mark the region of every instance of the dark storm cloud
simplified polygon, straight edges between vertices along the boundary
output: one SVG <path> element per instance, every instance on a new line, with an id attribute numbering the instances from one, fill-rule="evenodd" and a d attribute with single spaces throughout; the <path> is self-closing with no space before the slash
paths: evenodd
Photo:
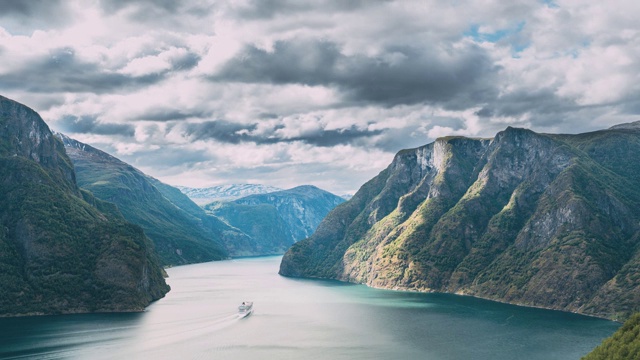
<path id="1" fill-rule="evenodd" d="M 26 90 L 32 92 L 81 92 L 104 93 L 125 87 L 146 86 L 160 81 L 163 77 L 156 74 L 139 77 L 134 77 L 105 71 L 96 64 L 83 62 L 77 59 L 72 49 L 58 49 L 51 52 L 49 57 L 32 61 L 24 65 L 21 70 L 6 74 L 0 75 L 0 88 Z"/>
<path id="2" fill-rule="evenodd" d="M 181 5 L 182 1 L 172 0 L 101 0 L 100 3 L 104 10 L 110 13 L 116 12 L 120 10 L 133 4 L 143 6 L 147 8 L 147 9 L 152 8 L 162 9 L 167 12 L 175 12 Z"/>
<path id="3" fill-rule="evenodd" d="M 201 58 L 196 54 L 189 52 L 187 52 L 184 56 L 176 59 L 172 62 L 173 70 L 187 70 L 197 66 Z"/>
<path id="4" fill-rule="evenodd" d="M 104 135 L 116 135 L 132 137 L 135 133 L 135 129 L 132 125 L 124 124 L 107 124 L 99 122 L 94 116 L 83 116 L 79 117 L 71 115 L 66 115 L 56 121 L 56 128 L 63 133 L 86 133 Z"/>
<path id="5" fill-rule="evenodd" d="M 365 130 L 361 130 L 354 126 L 349 127 L 351 128 L 331 130 L 325 130 L 310 134 L 306 134 L 302 136 L 278 140 L 287 142 L 300 141 L 309 144 L 321 147 L 330 147 L 343 144 L 351 144 L 360 139 L 364 139 L 381 134 L 383 130 L 377 130 L 371 131 Z"/>
<path id="6" fill-rule="evenodd" d="M 186 125 L 185 135 L 186 135 L 194 140 L 202 140 L 213 139 L 221 142 L 228 143 L 237 144 L 241 142 L 253 141 L 252 136 L 248 135 L 247 132 L 255 130 L 257 126 L 256 124 L 247 125 L 234 123 L 222 120 L 214 120 L 201 123 L 189 124 Z"/>
<path id="7" fill-rule="evenodd" d="M 342 144 L 351 144 L 360 139 L 364 139 L 382 134 L 383 130 L 376 130 L 372 131 L 359 129 L 354 126 L 348 128 L 340 129 L 324 130 L 320 129 L 316 131 L 292 137 L 284 137 L 278 134 L 278 130 L 284 129 L 284 125 L 278 124 L 268 131 L 263 131 L 257 135 L 253 132 L 259 127 L 257 123 L 245 125 L 219 120 L 200 123 L 186 125 L 185 135 L 195 140 L 203 140 L 212 139 L 221 142 L 235 144 L 243 142 L 250 142 L 258 144 L 271 144 L 285 142 L 302 142 L 313 145 L 323 147 L 330 147 Z"/>
<path id="8" fill-rule="evenodd" d="M 271 19 L 277 16 L 284 16 L 307 12 L 312 12 L 317 15 L 320 12 L 325 13 L 346 12 L 353 11 L 370 6 L 374 3 L 386 2 L 388 1 L 362 0 L 351 0 L 347 1 L 341 0 L 324 0 L 312 2 L 307 2 L 295 0 L 251 0 L 238 7 L 233 7 L 232 13 L 239 18 L 246 19 Z"/>
<path id="9" fill-rule="evenodd" d="M 573 102 L 568 99 L 561 99 L 556 96 L 553 90 L 548 90 L 547 89 L 534 91 L 520 91 L 507 94 L 495 100 L 495 108 L 491 111 L 494 116 L 518 116 L 527 113 L 538 113 L 542 114 L 559 113 L 576 110 L 579 107 Z"/>
<path id="10" fill-rule="evenodd" d="M 196 111 L 188 111 L 180 109 L 161 109 L 154 109 L 144 114 L 140 115 L 136 117 L 137 120 L 160 121 L 162 122 L 167 121 L 182 120 L 190 118 L 202 118 L 210 115 L 208 112 L 195 110 Z"/>
<path id="11" fill-rule="evenodd" d="M 125 9 L 132 9 L 127 15 L 133 21 L 147 23 L 161 23 L 165 26 L 169 24 L 175 26 L 189 21 L 181 18 L 184 15 L 191 16 L 197 18 L 202 18 L 207 16 L 212 12 L 215 7 L 215 3 L 211 4 L 195 4 L 189 1 L 169 0 L 101 0 L 100 4 L 104 12 L 108 14 L 113 14 Z"/>
<path id="12" fill-rule="evenodd" d="M 509 93 L 488 102 L 475 114 L 482 118 L 487 119 L 495 117 L 502 117 L 521 118 L 524 127 L 527 122 L 536 124 L 538 126 L 552 126 L 562 121 L 569 121 L 570 114 L 581 111 L 579 110 L 585 106 L 581 106 L 569 99 L 561 99 L 556 96 L 553 89 L 544 89 L 535 91 L 520 91 Z"/>
<path id="13" fill-rule="evenodd" d="M 64 1 L 58 0 L 0 0 L 0 19 L 2 19 L 1 26 L 15 34 L 31 34 L 35 28 L 44 29 L 55 27 L 63 26 L 69 23 L 70 13 L 67 5 Z"/>
<path id="14" fill-rule="evenodd" d="M 77 58 L 73 49 L 69 48 L 62 48 L 51 51 L 48 57 L 28 61 L 17 71 L 0 75 L 0 88 L 11 89 L 19 89 L 34 92 L 48 93 L 61 92 L 88 92 L 100 94 L 113 92 L 128 88 L 135 88 L 148 86 L 163 80 L 171 70 L 185 70 L 196 65 L 199 59 L 196 55 L 188 53 L 181 57 L 174 60 L 172 64 L 173 69 L 141 76 L 134 76 L 108 71 L 98 64 L 85 62 Z"/>
<path id="15" fill-rule="evenodd" d="M 422 103 L 451 103 L 451 107 L 465 108 L 495 94 L 491 79 L 497 70 L 484 50 L 476 46 L 469 46 L 459 50 L 410 47 L 387 47 L 382 55 L 370 58 L 362 55 L 344 56 L 336 43 L 316 40 L 277 41 L 272 52 L 249 46 L 234 59 L 228 62 L 212 79 L 218 81 L 232 81 L 282 84 L 293 83 L 313 86 L 318 85 L 338 88 L 350 103 L 375 103 L 387 106 Z"/>
<path id="16" fill-rule="evenodd" d="M 63 7 L 63 2 L 59 0 L 2 0 L 0 3 L 0 17 L 11 16 L 20 16 L 29 17 L 55 13 L 58 13 Z"/>

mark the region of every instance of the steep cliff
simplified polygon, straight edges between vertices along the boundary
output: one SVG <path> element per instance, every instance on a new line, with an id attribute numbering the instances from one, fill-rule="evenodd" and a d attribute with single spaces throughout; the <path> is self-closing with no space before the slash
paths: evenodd
<path id="1" fill-rule="evenodd" d="M 545 135 L 522 129 L 508 128 L 490 140 L 458 138 L 443 138 L 423 147 L 400 152 L 389 167 L 361 188 L 351 200 L 332 211 L 309 239 L 295 244 L 284 256 L 280 271 L 282 275 L 332 278 L 386 288 L 460 293 L 519 304 L 579 312 L 613 318 L 624 317 L 640 308 L 638 269 L 640 265 L 639 241 L 640 195 L 640 132 L 636 126 L 628 125 L 588 134 L 572 135 Z"/>
<path id="2" fill-rule="evenodd" d="M 115 206 L 96 199 L 89 193 L 77 188 L 73 167 L 65 152 L 62 142 L 55 138 L 47 126 L 37 113 L 25 106 L 0 96 L 0 221 L 0 316 L 108 311 L 140 311 L 152 301 L 162 297 L 169 289 L 165 282 L 152 245 L 139 227 L 126 222 Z"/>

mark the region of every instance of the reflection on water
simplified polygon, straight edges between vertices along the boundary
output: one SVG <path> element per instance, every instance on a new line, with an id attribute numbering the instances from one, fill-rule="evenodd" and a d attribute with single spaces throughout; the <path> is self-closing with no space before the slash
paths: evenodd
<path id="1" fill-rule="evenodd" d="M 172 291 L 163 299 L 151 305 L 144 313 L 75 315 L 0 319 L 0 358 L 17 359 L 35 358 L 44 359 L 355 359 L 578 359 L 617 329 L 617 323 L 567 313 L 525 308 L 454 295 L 410 293 L 371 289 L 364 286 L 328 281 L 289 279 L 277 275 L 280 257 L 266 257 L 191 265 L 168 269 Z M 244 319 L 237 318 L 236 307 L 244 300 L 254 301 L 255 313 Z"/>

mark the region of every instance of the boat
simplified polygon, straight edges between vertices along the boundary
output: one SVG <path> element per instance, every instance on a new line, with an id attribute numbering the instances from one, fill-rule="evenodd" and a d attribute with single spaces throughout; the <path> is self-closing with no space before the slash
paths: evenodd
<path id="1" fill-rule="evenodd" d="M 238 314 L 239 318 L 243 318 L 251 314 L 253 310 L 253 302 L 248 301 L 244 301 L 238 308 Z"/>

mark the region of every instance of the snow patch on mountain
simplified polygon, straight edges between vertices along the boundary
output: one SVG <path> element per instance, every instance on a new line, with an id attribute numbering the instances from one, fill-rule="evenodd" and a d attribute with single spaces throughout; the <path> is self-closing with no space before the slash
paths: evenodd
<path id="1" fill-rule="evenodd" d="M 203 205 L 218 201 L 226 202 L 235 200 L 246 196 L 258 194 L 264 194 L 283 190 L 283 189 L 267 185 L 257 184 L 228 184 L 205 188 L 195 188 L 179 186 L 176 186 L 179 190 L 190 198 L 194 202 L 199 205 Z"/>

